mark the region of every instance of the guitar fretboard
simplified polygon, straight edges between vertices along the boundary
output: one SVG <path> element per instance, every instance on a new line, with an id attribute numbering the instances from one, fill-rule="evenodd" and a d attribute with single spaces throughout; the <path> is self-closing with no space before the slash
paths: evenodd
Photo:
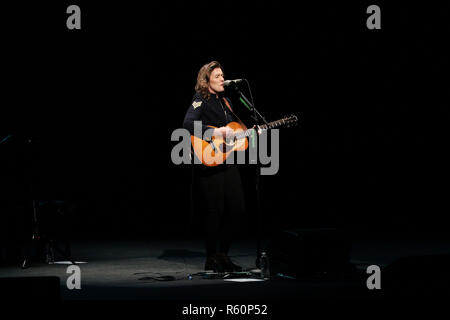
<path id="1" fill-rule="evenodd" d="M 288 122 L 284 119 L 279 120 L 275 121 L 266 124 L 260 126 L 257 126 L 256 130 L 263 130 L 273 129 L 284 125 Z M 247 137 L 252 134 L 253 130 L 255 130 L 255 129 L 252 128 L 240 133 L 235 135 L 236 138 L 239 139 L 243 139 L 241 138 Z"/>

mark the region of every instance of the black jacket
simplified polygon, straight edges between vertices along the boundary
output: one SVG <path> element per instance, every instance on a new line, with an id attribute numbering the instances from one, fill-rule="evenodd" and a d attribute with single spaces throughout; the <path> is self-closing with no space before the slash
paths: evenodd
<path id="1" fill-rule="evenodd" d="M 194 121 L 202 121 L 202 136 L 209 127 L 208 126 L 220 127 L 224 126 L 233 121 L 238 121 L 230 111 L 223 99 L 224 99 L 223 95 L 216 96 L 212 94 L 208 100 L 204 99 L 199 93 L 196 93 L 193 98 L 191 104 L 188 109 L 184 119 L 183 126 L 186 129 L 194 136 Z M 232 109 L 232 104 L 228 98 L 227 100 Z M 204 137 L 210 140 L 210 134 Z"/>

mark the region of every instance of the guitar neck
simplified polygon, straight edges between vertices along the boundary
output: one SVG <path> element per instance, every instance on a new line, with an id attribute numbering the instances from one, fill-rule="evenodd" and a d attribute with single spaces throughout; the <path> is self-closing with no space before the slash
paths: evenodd
<path id="1" fill-rule="evenodd" d="M 270 123 L 259 126 L 258 125 L 259 129 L 264 130 L 276 128 L 282 126 L 286 124 L 286 122 L 283 118 L 282 120 L 279 120 L 271 122 Z"/>
<path id="2" fill-rule="evenodd" d="M 257 126 L 257 130 L 264 130 L 273 129 L 281 126 L 285 124 L 285 120 L 277 120 L 263 125 Z M 239 139 L 246 137 L 247 137 L 251 134 L 254 129 L 252 128 L 253 129 L 249 129 L 236 135 L 236 138 Z"/>

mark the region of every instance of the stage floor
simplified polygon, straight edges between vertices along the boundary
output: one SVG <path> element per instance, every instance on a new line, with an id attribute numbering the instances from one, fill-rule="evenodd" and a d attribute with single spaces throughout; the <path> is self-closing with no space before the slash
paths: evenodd
<path id="1" fill-rule="evenodd" d="M 59 276 L 61 300 L 177 300 L 184 301 L 225 300 L 230 301 L 265 300 L 330 299 L 349 300 L 380 299 L 382 290 L 369 290 L 365 282 L 369 276 L 366 271 L 367 266 L 374 264 L 384 268 L 400 257 L 445 254 L 450 254 L 450 242 L 438 240 L 385 240 L 377 239 L 356 240 L 352 245 L 351 260 L 355 272 L 348 276 L 336 278 L 317 276 L 295 279 L 276 277 L 267 281 L 235 282 L 222 279 L 208 279 L 196 274 L 203 271 L 205 257 L 202 242 L 198 240 L 172 240 L 162 239 L 140 240 L 101 240 L 72 242 L 72 254 L 75 261 L 84 262 L 79 264 L 81 275 L 80 279 L 81 289 L 68 289 L 66 281 L 72 275 L 67 272 L 68 264 L 49 264 L 34 262 L 26 269 L 21 269 L 19 265 L 0 266 L 0 278 L 39 277 Z M 246 269 L 254 269 L 256 256 L 256 240 L 236 240 L 231 250 L 230 255 L 233 261 Z M 163 276 L 170 276 L 172 280 L 163 281 Z M 188 279 L 188 275 L 193 275 L 192 280 Z"/>

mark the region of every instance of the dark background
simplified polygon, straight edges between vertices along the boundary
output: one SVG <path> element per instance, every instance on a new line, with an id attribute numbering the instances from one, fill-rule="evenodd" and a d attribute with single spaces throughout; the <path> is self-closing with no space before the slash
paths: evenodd
<path id="1" fill-rule="evenodd" d="M 35 198 L 42 200 L 65 200 L 67 207 L 65 225 L 59 228 L 74 237 L 176 237 L 198 233 L 198 217 L 190 214 L 190 167 L 173 165 L 170 160 L 172 130 L 182 126 L 184 115 L 191 102 L 197 73 L 202 65 L 212 60 L 220 61 L 228 79 L 245 78 L 249 80 L 257 108 L 270 121 L 298 111 L 304 119 L 300 126 L 281 130 L 280 170 L 276 176 L 262 176 L 262 203 L 265 226 L 269 231 L 285 228 L 320 226 L 336 226 L 359 233 L 378 231 L 397 233 L 445 233 L 447 229 L 449 168 L 448 144 L 449 130 L 448 74 L 449 68 L 449 4 L 374 3 L 345 4 L 335 3 L 299 4 L 250 2 L 188 3 L 170 1 L 147 6 L 129 2 L 76 2 L 55 4 L 37 3 L 4 6 L 1 20 L 3 75 L 0 138 L 12 133 L 12 138 L 0 146 L 3 236 L 14 237 L 28 232 L 30 194 L 26 183 L 31 168 Z M 248 201 L 248 216 L 242 219 L 245 235 L 253 235 L 256 229 L 253 167 L 241 168 Z M 81 6 L 81 30 L 68 30 L 66 9 L 71 3 Z M 381 30 L 368 30 L 366 8 L 371 4 L 381 6 Z M 235 112 L 248 118 L 247 110 L 234 99 Z"/>

